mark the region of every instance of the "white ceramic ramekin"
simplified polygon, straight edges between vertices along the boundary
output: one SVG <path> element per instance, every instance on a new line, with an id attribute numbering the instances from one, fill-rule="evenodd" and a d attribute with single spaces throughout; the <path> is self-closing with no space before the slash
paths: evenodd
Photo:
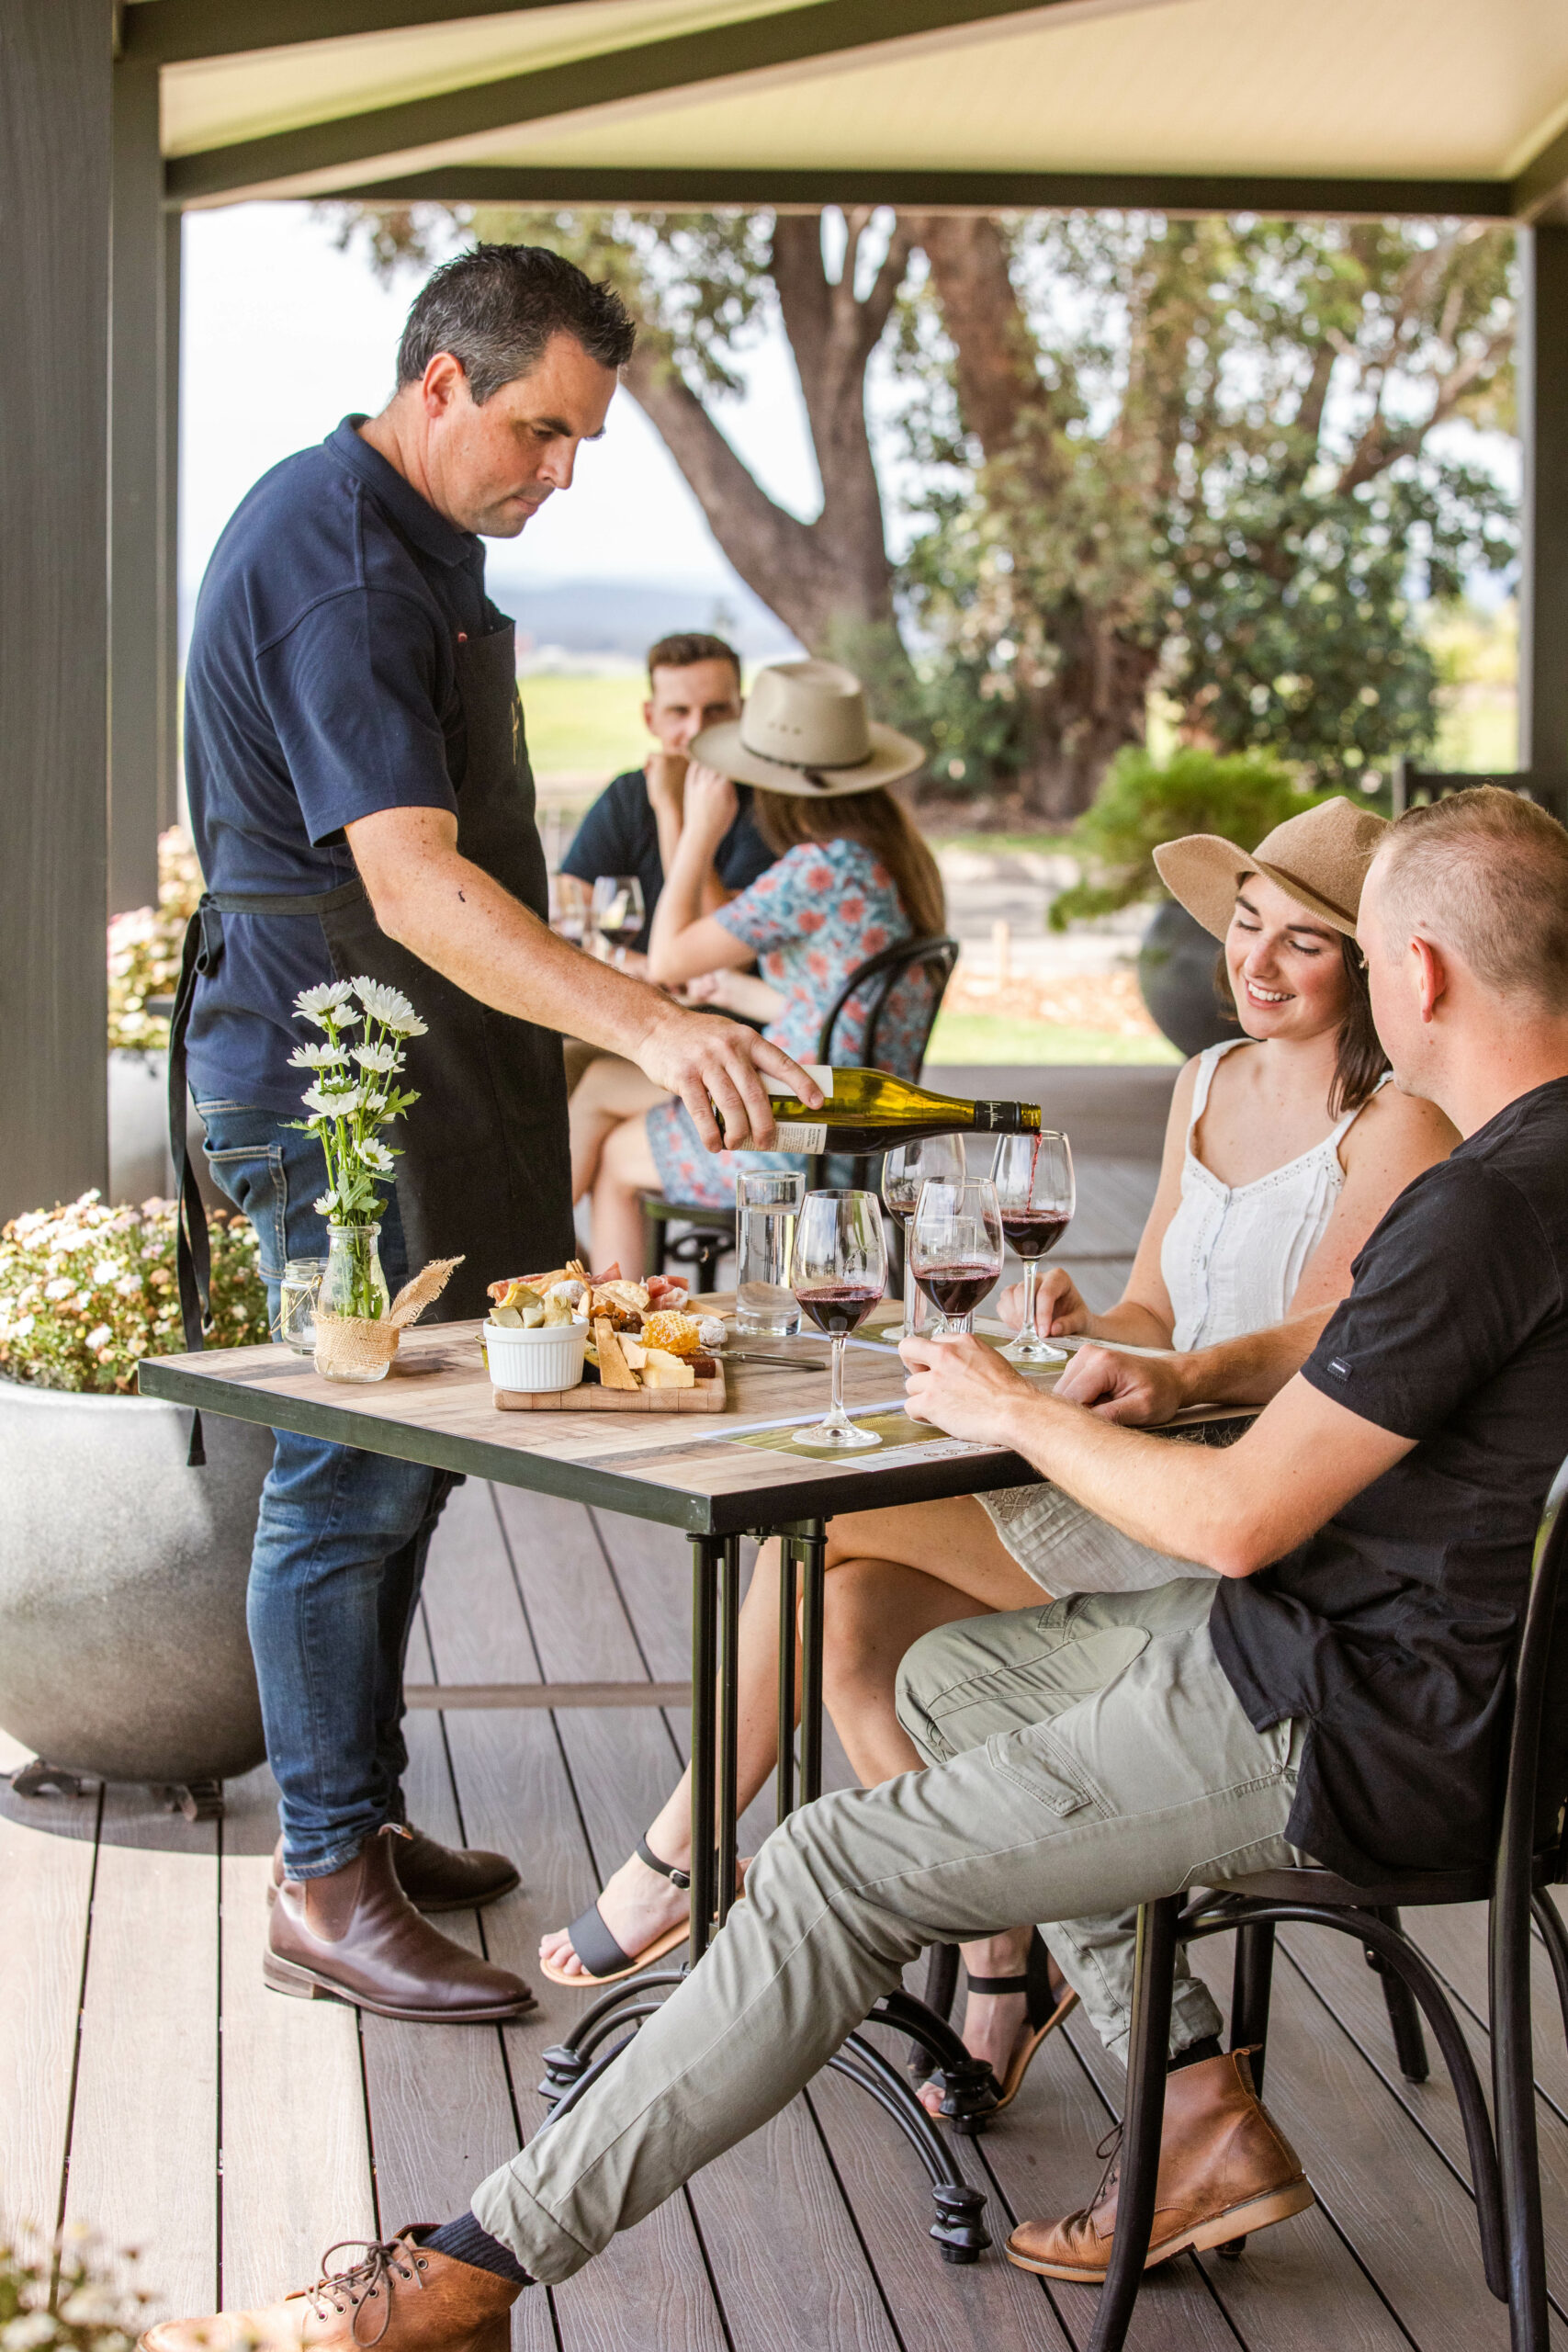
<path id="1" fill-rule="evenodd" d="M 587 1323 L 523 1329 L 485 1322 L 482 1337 L 492 1385 L 516 1393 L 554 1393 L 576 1387 L 582 1379 L 588 1334 Z"/>

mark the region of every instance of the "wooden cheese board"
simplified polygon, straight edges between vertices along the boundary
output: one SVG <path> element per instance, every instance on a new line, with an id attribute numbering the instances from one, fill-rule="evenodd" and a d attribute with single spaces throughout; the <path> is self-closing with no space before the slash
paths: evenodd
<path id="1" fill-rule="evenodd" d="M 698 1379 L 691 1388 L 623 1390 L 594 1384 L 581 1384 L 570 1390 L 528 1394 L 495 1388 L 492 1395 L 496 1408 L 504 1411 L 604 1411 L 665 1414 L 717 1414 L 726 1411 L 728 1400 L 723 1363 L 716 1363 L 713 1377 Z"/>

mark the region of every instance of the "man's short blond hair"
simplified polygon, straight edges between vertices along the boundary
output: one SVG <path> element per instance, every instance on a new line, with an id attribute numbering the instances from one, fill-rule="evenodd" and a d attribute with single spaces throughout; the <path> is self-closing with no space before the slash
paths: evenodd
<path id="1" fill-rule="evenodd" d="M 1407 812 L 1391 829 L 1375 859 L 1382 885 L 1379 916 L 1386 931 L 1403 940 L 1419 934 L 1453 952 L 1484 986 L 1504 997 L 1529 996 L 1553 1012 L 1568 1012 L 1568 831 L 1541 807 L 1511 792 L 1491 786 L 1466 789 Z"/>

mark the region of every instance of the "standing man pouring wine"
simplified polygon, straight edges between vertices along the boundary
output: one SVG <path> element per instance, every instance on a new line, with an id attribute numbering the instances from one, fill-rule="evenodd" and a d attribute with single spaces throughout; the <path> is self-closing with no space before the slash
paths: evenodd
<path id="1" fill-rule="evenodd" d="M 559 1263 L 572 1250 L 561 1031 L 624 1055 L 680 1100 L 706 1143 L 727 1131 L 772 1141 L 766 1079 L 816 1091 L 790 1057 L 744 1027 L 683 1010 L 553 937 L 516 687 L 513 626 L 486 597 L 481 536 L 513 537 L 571 477 L 580 444 L 600 435 L 634 332 L 618 297 L 542 248 L 481 244 L 434 273 L 412 305 L 399 351 L 397 392 L 378 417 L 348 416 L 321 447 L 288 459 L 255 486 L 227 526 L 203 582 L 186 673 L 186 769 L 193 823 L 209 891 L 188 942 L 170 1062 L 177 1152 L 183 1161 L 186 1063 L 215 1181 L 254 1224 L 274 1306 L 288 1259 L 325 1254 L 321 1148 L 300 1132 L 292 1007 L 301 990 L 363 976 L 404 991 L 428 1027 L 410 1044 L 408 1080 L 423 1100 L 405 1128 L 380 1246 L 392 1285 L 433 1257 L 460 1257 L 447 1312 L 475 1315 L 495 1270 Z M 279 1989 L 334 1994 L 399 2018 L 453 2021 L 515 2016 L 533 2003 L 525 1984 L 438 1933 L 420 1916 L 486 1903 L 518 1883 L 507 1858 L 447 1850 L 405 1824 L 401 1663 L 429 1541 L 451 1479 L 422 1466 L 279 1432 L 254 1551 L 248 1617 L 282 1819 L 266 1966 Z M 200 1344 L 195 1265 L 181 1275 L 190 1345 Z M 186 1216 L 198 1229 L 199 1202 L 186 1181 Z"/>

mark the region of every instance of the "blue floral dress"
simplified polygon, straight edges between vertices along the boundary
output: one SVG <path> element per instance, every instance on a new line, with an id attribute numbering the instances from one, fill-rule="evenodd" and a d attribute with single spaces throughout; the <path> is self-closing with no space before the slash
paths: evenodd
<path id="1" fill-rule="evenodd" d="M 822 1021 L 846 981 L 858 967 L 883 949 L 912 935 L 888 869 L 862 843 L 841 839 L 795 846 L 714 917 L 756 953 L 761 974 L 787 1001 L 763 1034 L 800 1062 L 815 1061 Z M 807 1169 L 803 1155 L 705 1151 L 682 1102 L 662 1104 L 647 1114 L 647 1129 L 662 1190 L 667 1199 L 721 1208 L 733 1204 L 736 1174 Z M 916 1076 L 930 1017 L 931 988 L 928 975 L 918 970 L 901 978 L 878 1024 L 878 1066 L 903 1077 Z M 844 1008 L 835 1037 L 835 1061 L 840 1067 L 862 1067 L 868 1004 L 857 997 Z"/>

